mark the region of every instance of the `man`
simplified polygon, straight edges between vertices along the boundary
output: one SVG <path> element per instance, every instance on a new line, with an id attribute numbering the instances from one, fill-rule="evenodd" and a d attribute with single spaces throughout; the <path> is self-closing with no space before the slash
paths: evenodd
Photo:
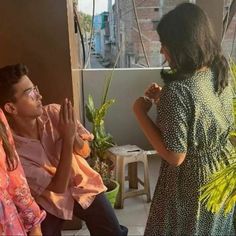
<path id="1" fill-rule="evenodd" d="M 27 67 L 21 64 L 5 66 L 0 69 L 0 105 L 7 115 L 9 123 L 13 133 L 17 151 L 19 155 L 30 187 L 33 195 L 40 206 L 47 211 L 47 216 L 42 225 L 42 229 L 43 235 L 51 235 L 55 236 L 60 235 L 63 220 L 72 219 L 73 214 L 85 221 L 91 235 L 103 236 L 108 235 L 127 235 L 128 230 L 125 226 L 120 226 L 113 210 L 103 193 L 106 189 L 101 179 L 100 175 L 91 168 L 89 166 L 84 158 L 88 156 L 90 152 L 88 141 L 94 137 L 76 120 L 75 121 L 73 108 L 71 102 L 66 98 L 61 107 L 56 104 L 51 104 L 43 107 L 41 102 L 42 98 L 37 87 L 29 80 Z"/>

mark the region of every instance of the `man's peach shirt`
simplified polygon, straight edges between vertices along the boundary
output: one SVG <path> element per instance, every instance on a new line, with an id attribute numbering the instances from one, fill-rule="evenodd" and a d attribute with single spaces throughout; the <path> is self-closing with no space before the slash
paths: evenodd
<path id="1" fill-rule="evenodd" d="M 90 152 L 90 149 L 87 141 L 84 142 L 84 146 L 79 153 L 73 155 L 72 163 L 71 180 L 66 192 L 62 194 L 57 194 L 47 190 L 46 189 L 55 173 L 60 157 L 62 142 L 58 130 L 59 114 L 60 106 L 56 104 L 51 104 L 44 107 L 44 111 L 42 115 L 38 120 L 38 124 L 40 136 L 40 140 L 25 138 L 14 134 L 14 137 L 16 148 L 21 160 L 30 189 L 38 204 L 42 206 L 45 210 L 59 218 L 66 219 L 71 219 L 73 214 L 74 200 L 76 200 L 84 209 L 88 208 L 93 201 L 96 195 L 106 190 L 106 189 L 99 174 L 92 169 L 84 158 L 88 156 Z M 78 133 L 84 140 L 88 140 L 92 138 L 92 135 L 78 122 Z"/>

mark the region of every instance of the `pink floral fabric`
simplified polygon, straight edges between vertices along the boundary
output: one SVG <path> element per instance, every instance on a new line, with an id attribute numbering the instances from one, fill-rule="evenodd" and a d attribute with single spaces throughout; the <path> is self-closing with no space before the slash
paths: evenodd
<path id="1" fill-rule="evenodd" d="M 31 195 L 24 173 L 20 161 L 16 169 L 12 171 L 7 171 L 6 159 L 6 155 L 3 148 L 2 144 L 2 140 L 0 140 L 0 235 L 15 235 L 19 236 L 23 235 L 26 236 L 28 231 L 35 225 L 41 222 L 45 218 L 46 214 L 43 210 L 42 212 L 39 207 L 36 203 Z M 1 121 L 5 124 L 7 130 L 9 141 L 12 145 L 14 145 L 12 136 L 8 125 L 5 116 L 0 108 L 0 117 Z"/>

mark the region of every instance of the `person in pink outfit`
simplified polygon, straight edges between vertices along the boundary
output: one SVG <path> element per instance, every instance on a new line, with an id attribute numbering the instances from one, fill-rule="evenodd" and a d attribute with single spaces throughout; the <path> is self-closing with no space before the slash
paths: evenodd
<path id="1" fill-rule="evenodd" d="M 90 154 L 89 142 L 93 137 L 74 116 L 73 106 L 69 100 L 65 99 L 61 106 L 57 104 L 42 105 L 42 97 L 37 87 L 32 82 L 28 76 L 28 72 L 27 67 L 21 64 L 17 64 L 0 68 L 0 106 L 4 111 L 7 116 L 10 127 L 11 127 L 17 151 L 22 163 L 30 189 L 36 201 L 42 209 L 47 210 L 47 217 L 41 224 L 43 236 L 57 236 L 61 235 L 61 231 L 64 220 L 70 220 L 74 214 L 81 219 L 84 220 L 92 236 L 126 236 L 128 231 L 126 227 L 120 225 L 112 207 L 104 194 L 106 190 L 100 175 L 89 166 L 85 158 Z"/>
<path id="2" fill-rule="evenodd" d="M 40 223 L 42 222 L 46 215 L 45 211 L 40 210 L 40 209 L 31 195 L 22 167 L 17 154 L 15 148 L 12 135 L 6 119 L 2 110 L 0 108 L 0 235 L 17 236 L 26 236 L 27 234 L 31 236 L 35 235 L 39 236 L 42 235 L 41 230 Z"/>

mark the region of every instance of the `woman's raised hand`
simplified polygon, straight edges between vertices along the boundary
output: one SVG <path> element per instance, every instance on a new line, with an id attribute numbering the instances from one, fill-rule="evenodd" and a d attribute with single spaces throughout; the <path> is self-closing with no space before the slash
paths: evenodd
<path id="1" fill-rule="evenodd" d="M 62 104 L 61 107 L 59 115 L 59 131 L 63 139 L 71 139 L 71 141 L 74 141 L 75 136 L 76 132 L 76 121 L 74 115 L 74 110 L 70 101 L 66 98 Z"/>
<path id="2" fill-rule="evenodd" d="M 162 90 L 162 87 L 160 86 L 156 83 L 152 83 L 145 91 L 145 96 L 152 100 L 153 102 L 157 103 L 159 99 L 161 90 Z"/>

